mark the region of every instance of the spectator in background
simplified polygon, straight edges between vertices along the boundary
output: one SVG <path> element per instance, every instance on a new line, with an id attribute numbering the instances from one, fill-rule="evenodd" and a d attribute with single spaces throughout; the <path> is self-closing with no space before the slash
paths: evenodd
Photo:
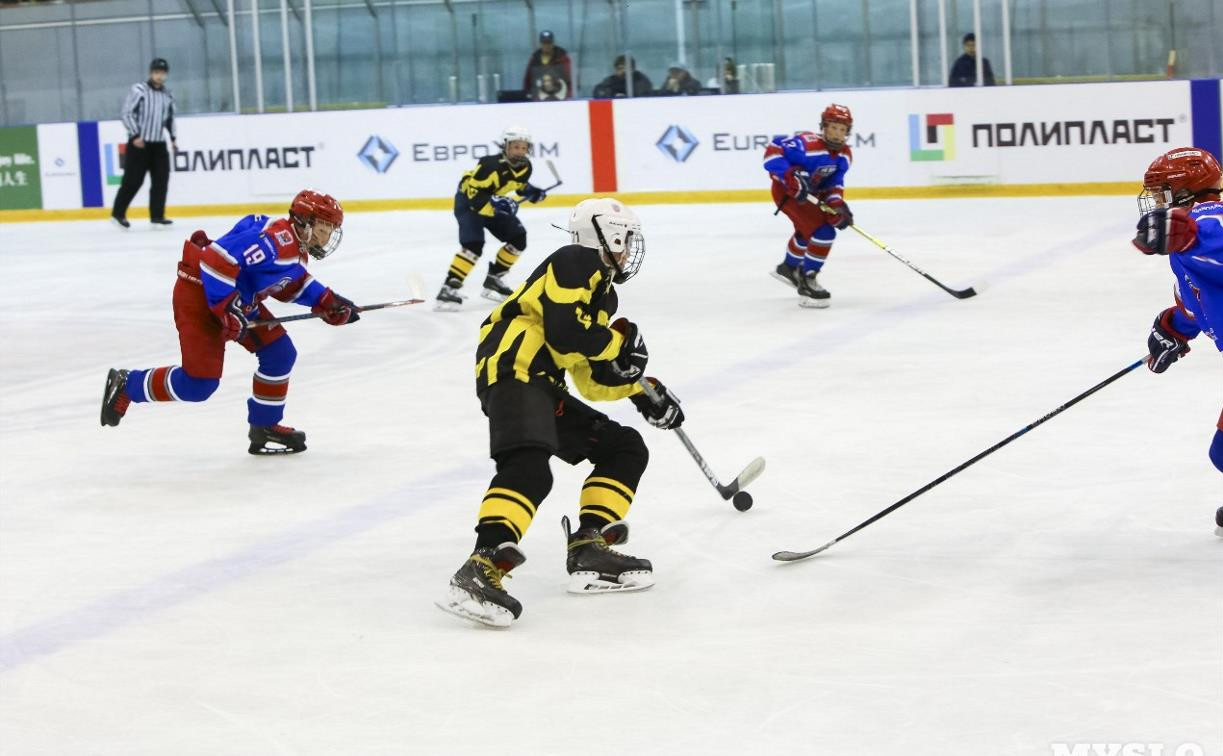
<path id="1" fill-rule="evenodd" d="M 723 62 L 722 74 L 720 84 L 720 88 L 723 94 L 740 94 L 740 85 L 737 73 L 737 67 L 734 59 L 730 57 L 726 57 Z"/>
<path id="2" fill-rule="evenodd" d="M 128 207 L 143 183 L 147 172 L 151 178 L 149 200 L 150 222 L 156 225 L 170 225 L 171 221 L 165 218 L 165 206 L 171 165 L 164 134 L 169 133 L 171 147 L 177 151 L 173 95 L 164 87 L 168 74 L 168 62 L 163 58 L 155 58 L 150 65 L 148 80 L 133 85 L 124 103 L 121 118 L 129 136 L 124 152 L 124 174 L 111 214 L 113 222 L 125 229 L 131 227 L 126 215 Z"/>
<path id="3" fill-rule="evenodd" d="M 553 32 L 545 30 L 539 34 L 540 47 L 531 55 L 524 76 L 523 88 L 531 100 L 560 100 L 567 99 L 572 89 L 571 61 L 565 49 L 555 44 Z M 544 89 L 544 76 L 550 76 L 552 81 L 548 83 L 549 89 Z"/>
<path id="4" fill-rule="evenodd" d="M 606 99 L 628 96 L 627 81 L 627 69 L 632 67 L 632 79 L 633 97 L 646 96 L 653 94 L 653 84 L 646 75 L 635 68 L 635 60 L 629 56 L 626 63 L 626 56 L 622 54 L 616 57 L 613 64 L 613 73 L 597 85 L 593 91 L 593 97 L 599 99 Z"/>
<path id="5" fill-rule="evenodd" d="M 668 68 L 668 75 L 657 94 L 666 96 L 683 95 L 693 95 L 700 94 L 700 84 L 689 72 L 683 63 L 675 62 Z"/>
<path id="6" fill-rule="evenodd" d="M 964 53 L 955 61 L 950 73 L 948 87 L 968 87 L 976 85 L 976 49 L 975 36 L 972 32 L 964 36 L 962 41 Z M 984 58 L 982 63 L 985 86 L 994 86 L 996 82 L 988 59 Z"/>

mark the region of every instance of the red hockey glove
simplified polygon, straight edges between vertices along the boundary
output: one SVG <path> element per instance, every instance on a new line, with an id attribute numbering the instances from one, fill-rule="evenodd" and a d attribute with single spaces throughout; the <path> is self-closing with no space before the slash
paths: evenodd
<path id="1" fill-rule="evenodd" d="M 672 429 L 679 428 L 684 420 L 684 414 L 677 397 L 659 381 L 655 378 L 647 378 L 661 399 L 660 403 L 656 404 L 644 392 L 630 397 L 635 406 L 650 424 L 661 429 Z"/>
<path id="2" fill-rule="evenodd" d="M 1175 329 L 1171 322 L 1173 308 L 1169 308 L 1161 313 L 1155 320 L 1148 338 L 1148 348 L 1150 355 L 1147 361 L 1148 368 L 1155 373 L 1162 373 L 1182 356 L 1188 353 L 1190 349 L 1187 339 Z"/>
<path id="3" fill-rule="evenodd" d="M 237 290 L 225 299 L 210 308 L 219 321 L 222 336 L 227 340 L 240 341 L 246 334 L 249 323 L 243 310 Z"/>
<path id="4" fill-rule="evenodd" d="M 797 166 L 792 166 L 785 174 L 783 185 L 788 194 L 798 202 L 804 202 L 811 190 L 811 177 L 806 171 Z"/>
<path id="5" fill-rule="evenodd" d="M 829 223 L 839 230 L 843 230 L 853 224 L 853 215 L 847 203 L 842 198 L 824 203 L 830 210 L 824 211 Z"/>
<path id="6" fill-rule="evenodd" d="M 1142 216 L 1137 225 L 1137 233 L 1133 241 L 1134 246 L 1145 254 L 1166 254 L 1182 252 L 1190 248 L 1196 241 L 1197 228 L 1195 220 L 1189 215 L 1189 208 L 1179 207 L 1171 209 L 1158 208 Z"/>
<path id="7" fill-rule="evenodd" d="M 197 230 L 191 234 L 190 240 L 193 244 L 199 247 L 206 247 L 210 245 L 212 241 L 203 230 Z"/>
<path id="8" fill-rule="evenodd" d="M 320 316 L 322 320 L 333 326 L 340 326 L 358 321 L 360 317 L 355 304 L 351 301 L 327 288 L 311 311 Z"/>

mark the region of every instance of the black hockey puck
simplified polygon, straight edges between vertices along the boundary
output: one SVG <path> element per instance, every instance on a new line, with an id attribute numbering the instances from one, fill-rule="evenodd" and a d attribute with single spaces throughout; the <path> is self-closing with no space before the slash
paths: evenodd
<path id="1" fill-rule="evenodd" d="M 744 512 L 752 508 L 753 504 L 753 500 L 750 494 L 745 491 L 740 491 L 735 494 L 732 499 L 733 506 L 739 511 Z"/>

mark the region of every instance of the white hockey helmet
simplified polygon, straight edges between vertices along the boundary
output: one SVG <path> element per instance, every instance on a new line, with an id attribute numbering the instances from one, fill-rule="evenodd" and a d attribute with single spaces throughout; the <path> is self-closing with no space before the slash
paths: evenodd
<path id="1" fill-rule="evenodd" d="M 601 251 L 605 262 L 614 269 L 613 281 L 618 284 L 624 283 L 637 273 L 643 261 L 645 245 L 641 224 L 637 215 L 621 201 L 613 198 L 595 198 L 584 200 L 573 208 L 569 222 L 569 232 L 573 243 Z"/>
<path id="2" fill-rule="evenodd" d="M 524 127 L 518 126 L 511 126 L 502 131 L 500 143 L 503 155 L 516 167 L 524 162 L 526 159 L 517 159 L 513 160 L 509 159 L 508 150 L 509 144 L 513 142 L 526 142 L 529 154 L 533 146 L 533 142 L 529 130 Z"/>

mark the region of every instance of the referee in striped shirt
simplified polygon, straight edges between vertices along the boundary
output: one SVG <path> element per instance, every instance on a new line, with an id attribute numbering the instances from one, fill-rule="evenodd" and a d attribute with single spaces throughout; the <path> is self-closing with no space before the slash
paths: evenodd
<path id="1" fill-rule="evenodd" d="M 156 58 L 151 62 L 148 81 L 134 84 L 124 104 L 121 119 L 129 134 L 125 155 L 123 180 L 116 196 L 112 212 L 113 221 L 125 229 L 131 226 L 126 217 L 128 206 L 143 183 L 146 173 L 152 175 L 149 200 L 150 219 L 153 224 L 169 226 L 172 222 L 165 217 L 165 206 L 170 168 L 170 157 L 164 137 L 165 132 L 169 132 L 171 148 L 177 151 L 173 96 L 164 86 L 168 73 L 168 62 L 162 58 Z"/>

